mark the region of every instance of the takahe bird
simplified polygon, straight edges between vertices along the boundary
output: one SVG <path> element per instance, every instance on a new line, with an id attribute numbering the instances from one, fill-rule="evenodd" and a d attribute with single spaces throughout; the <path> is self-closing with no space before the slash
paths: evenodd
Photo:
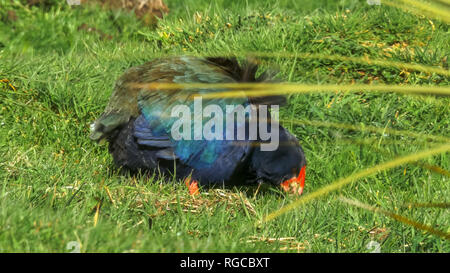
<path id="1" fill-rule="evenodd" d="M 256 77 L 258 66 L 251 60 L 241 66 L 235 58 L 206 58 L 182 56 L 155 59 L 143 65 L 131 68 L 119 78 L 109 102 L 104 112 L 91 126 L 91 139 L 95 141 L 108 140 L 109 150 L 117 166 L 133 171 L 157 171 L 164 174 L 170 174 L 185 180 L 191 194 L 198 194 L 198 186 L 231 185 L 240 185 L 263 182 L 278 186 L 289 192 L 301 194 L 304 186 L 306 161 L 303 151 L 296 138 L 280 125 L 272 120 L 270 112 L 258 114 L 256 119 L 250 120 L 247 112 L 244 120 L 226 123 L 219 119 L 211 126 L 210 121 L 204 119 L 206 108 L 225 111 L 231 104 L 232 110 L 249 106 L 253 109 L 282 104 L 286 99 L 280 96 L 258 97 L 223 97 L 199 100 L 204 110 L 200 115 L 197 108 L 199 101 L 196 97 L 230 89 L 224 88 L 189 87 L 181 85 L 188 83 L 205 83 L 212 84 L 268 81 L 270 77 L 269 73 L 262 73 L 260 77 Z M 267 137 L 249 137 L 253 122 L 258 130 L 266 121 L 266 130 L 272 132 L 278 130 L 278 145 L 275 150 L 263 149 L 263 145 L 268 144 Z M 183 124 L 183 137 L 174 136 L 174 126 L 179 123 L 179 116 L 173 114 L 174 109 L 181 106 L 181 110 L 187 110 L 186 115 L 194 118 Z M 196 126 L 209 127 L 212 136 L 198 137 L 203 131 L 195 131 Z M 170 89 L 158 90 L 158 84 L 181 84 Z M 236 130 L 229 134 L 224 130 L 220 130 L 220 125 L 231 126 Z M 246 134 L 238 136 L 237 128 L 245 129 Z M 189 138 L 193 133 L 194 139 Z M 218 114 L 214 111 L 216 119 Z"/>

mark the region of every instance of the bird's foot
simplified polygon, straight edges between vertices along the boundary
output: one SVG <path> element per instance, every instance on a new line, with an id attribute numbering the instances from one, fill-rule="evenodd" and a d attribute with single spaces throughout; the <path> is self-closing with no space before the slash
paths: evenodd
<path id="1" fill-rule="evenodd" d="M 185 181 L 186 186 L 188 187 L 189 193 L 190 195 L 195 196 L 193 195 L 197 195 L 201 192 L 199 192 L 198 182 L 195 180 L 191 180 L 190 178 L 186 178 Z"/>

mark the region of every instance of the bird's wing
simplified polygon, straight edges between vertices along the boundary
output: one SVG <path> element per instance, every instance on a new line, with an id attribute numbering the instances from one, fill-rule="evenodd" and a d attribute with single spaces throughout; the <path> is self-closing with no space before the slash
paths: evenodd
<path id="1" fill-rule="evenodd" d="M 203 99 L 202 104 L 203 110 L 210 106 L 219 107 L 223 114 L 221 122 L 223 139 L 213 139 L 207 140 L 200 130 L 195 131 L 198 126 L 198 113 L 194 96 L 222 91 L 226 89 L 198 88 L 185 88 L 181 85 L 169 90 L 160 90 L 155 84 L 151 88 L 143 88 L 140 92 L 138 98 L 138 107 L 148 126 L 140 126 L 140 131 L 151 130 L 151 135 L 136 135 L 141 144 L 151 147 L 158 145 L 170 145 L 176 156 L 185 164 L 194 168 L 201 169 L 213 168 L 219 161 L 228 162 L 232 165 L 238 164 L 240 159 L 248 149 L 248 140 L 237 141 L 226 139 L 226 106 L 244 106 L 249 103 L 246 97 L 235 98 Z M 173 83 L 177 84 L 190 83 L 230 83 L 236 81 L 216 65 L 203 59 L 188 57 L 181 57 L 169 62 L 161 62 L 154 66 L 153 74 L 157 68 L 158 74 L 172 76 L 159 78 L 155 83 Z M 181 117 L 172 115 L 172 110 L 179 106 L 189 109 L 188 124 L 190 139 L 182 138 L 174 138 L 172 131 L 174 125 Z M 202 129 L 211 118 L 201 118 Z M 244 122 L 234 124 L 236 126 L 246 126 Z M 219 129 L 214 127 L 214 132 Z"/>
<path id="2" fill-rule="evenodd" d="M 95 141 L 99 142 L 109 136 L 117 129 L 127 124 L 130 118 L 136 118 L 140 115 L 137 101 L 138 95 L 143 91 L 147 93 L 148 89 L 141 87 L 143 85 L 154 83 L 196 83 L 247 82 L 263 82 L 272 78 L 272 76 L 265 72 L 256 78 L 257 65 L 249 60 L 242 68 L 235 58 L 205 58 L 207 59 L 192 57 L 174 57 L 172 58 L 162 58 L 153 60 L 143 65 L 130 68 L 117 80 L 115 87 L 105 110 L 98 119 L 91 124 L 91 131 L 90 138 Z M 172 95 L 180 91 L 185 94 L 220 91 L 225 89 L 207 90 L 186 90 L 175 89 L 170 91 L 164 90 L 165 95 L 160 92 L 155 98 L 155 102 L 160 100 L 171 104 L 185 101 L 186 96 L 176 97 Z M 269 96 L 267 97 L 253 97 L 249 99 L 250 103 L 255 105 L 260 104 L 276 104 L 283 105 L 285 102 L 285 97 L 281 96 Z M 227 102 L 234 102 L 238 104 L 245 103 L 247 99 L 226 99 Z"/>

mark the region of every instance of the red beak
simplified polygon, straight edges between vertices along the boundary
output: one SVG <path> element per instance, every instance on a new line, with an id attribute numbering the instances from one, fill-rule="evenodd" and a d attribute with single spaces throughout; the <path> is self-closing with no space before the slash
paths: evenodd
<path id="1" fill-rule="evenodd" d="M 305 180 L 306 166 L 307 165 L 303 166 L 299 173 L 298 177 L 294 177 L 281 183 L 281 187 L 287 192 L 291 192 L 295 194 L 301 195 L 303 191 Z"/>

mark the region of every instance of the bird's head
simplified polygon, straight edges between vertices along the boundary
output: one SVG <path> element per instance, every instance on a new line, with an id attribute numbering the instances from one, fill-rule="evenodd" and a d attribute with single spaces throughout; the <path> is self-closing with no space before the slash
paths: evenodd
<path id="1" fill-rule="evenodd" d="M 278 148 L 272 151 L 262 151 L 259 144 L 256 146 L 251 159 L 251 166 L 253 173 L 255 173 L 257 181 L 262 182 L 269 183 L 280 187 L 287 192 L 291 192 L 298 195 L 302 194 L 305 182 L 306 166 L 306 159 L 303 151 L 296 138 L 287 131 L 283 127 L 279 126 L 279 143 Z"/>

